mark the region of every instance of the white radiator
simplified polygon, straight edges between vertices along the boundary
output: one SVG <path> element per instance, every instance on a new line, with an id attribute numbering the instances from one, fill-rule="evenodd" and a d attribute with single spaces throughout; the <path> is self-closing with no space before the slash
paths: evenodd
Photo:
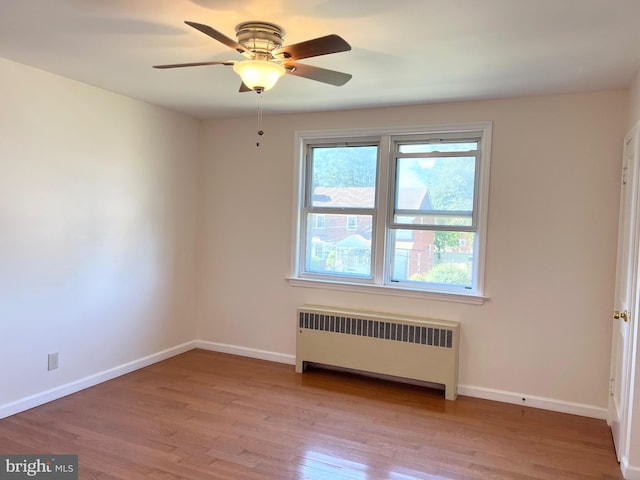
<path id="1" fill-rule="evenodd" d="M 316 306 L 305 306 L 298 309 L 298 320 L 296 340 L 296 372 L 303 372 L 308 362 L 440 384 L 445 386 L 445 399 L 455 400 L 457 391 L 459 336 L 459 323 L 450 321 L 425 319 L 382 313 L 346 310 L 332 307 Z"/>

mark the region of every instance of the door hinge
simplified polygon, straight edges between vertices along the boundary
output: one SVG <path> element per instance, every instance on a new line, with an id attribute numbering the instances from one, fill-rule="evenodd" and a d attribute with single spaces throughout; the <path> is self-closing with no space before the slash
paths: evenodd
<path id="1" fill-rule="evenodd" d="M 622 177 L 622 184 L 625 185 L 627 184 L 628 178 L 627 180 L 628 174 L 628 166 L 624 166 L 623 168 Z"/>

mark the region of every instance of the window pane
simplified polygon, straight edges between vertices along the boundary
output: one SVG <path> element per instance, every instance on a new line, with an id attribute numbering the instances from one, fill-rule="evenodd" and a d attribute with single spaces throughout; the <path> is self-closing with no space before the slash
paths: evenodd
<path id="1" fill-rule="evenodd" d="M 475 234 L 471 232 L 443 232 L 419 230 L 393 230 L 394 236 L 392 247 L 392 269 L 391 280 L 399 282 L 417 282 L 424 284 L 472 288 L 472 277 Z"/>
<path id="2" fill-rule="evenodd" d="M 356 215 L 324 214 L 324 228 L 317 228 L 319 214 L 308 213 L 307 218 L 307 233 L 306 244 L 307 248 L 306 271 L 312 273 L 349 275 L 367 277 L 371 277 L 371 241 L 373 217 L 369 215 Z"/>
<path id="3" fill-rule="evenodd" d="M 476 157 L 445 157 L 441 158 L 418 159 L 414 158 L 398 158 L 396 166 L 396 198 L 395 211 L 401 210 L 400 214 L 414 211 L 419 214 L 421 224 L 450 225 L 471 225 L 471 217 L 474 205 L 475 173 Z M 451 211 L 452 216 L 446 214 Z M 439 216 L 434 212 L 439 212 Z"/>
<path id="4" fill-rule="evenodd" d="M 313 147 L 311 168 L 312 178 L 310 206 L 315 207 L 358 208 L 373 208 L 375 204 L 375 191 L 377 160 L 377 146 L 350 146 L 346 147 Z"/>
<path id="5" fill-rule="evenodd" d="M 478 149 L 478 141 L 464 141 L 466 142 L 446 143 L 421 143 L 399 144 L 398 147 L 398 152 L 403 153 L 423 153 L 446 152 L 463 152 L 474 151 Z"/>

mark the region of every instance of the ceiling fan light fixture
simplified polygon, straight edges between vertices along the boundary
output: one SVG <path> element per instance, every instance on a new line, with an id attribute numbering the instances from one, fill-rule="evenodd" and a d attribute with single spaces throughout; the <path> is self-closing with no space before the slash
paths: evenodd
<path id="1" fill-rule="evenodd" d="M 241 78 L 244 84 L 249 88 L 258 91 L 265 91 L 271 89 L 285 73 L 285 68 L 281 65 L 274 62 L 263 60 L 245 60 L 234 63 L 233 69 Z"/>

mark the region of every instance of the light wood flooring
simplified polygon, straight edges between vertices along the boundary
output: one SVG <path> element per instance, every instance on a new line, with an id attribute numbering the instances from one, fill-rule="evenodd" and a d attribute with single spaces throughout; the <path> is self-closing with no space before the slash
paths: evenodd
<path id="1" fill-rule="evenodd" d="M 79 455 L 80 479 L 119 479 L 254 480 L 261 479 L 402 480 L 419 479 L 442 480 L 503 479 L 507 480 L 622 479 L 612 444 L 611 433 L 604 421 L 460 396 L 456 402 L 445 401 L 442 391 L 320 370 L 297 374 L 292 366 L 199 350 L 195 350 L 0 421 L 0 454 L 50 453 Z"/>

